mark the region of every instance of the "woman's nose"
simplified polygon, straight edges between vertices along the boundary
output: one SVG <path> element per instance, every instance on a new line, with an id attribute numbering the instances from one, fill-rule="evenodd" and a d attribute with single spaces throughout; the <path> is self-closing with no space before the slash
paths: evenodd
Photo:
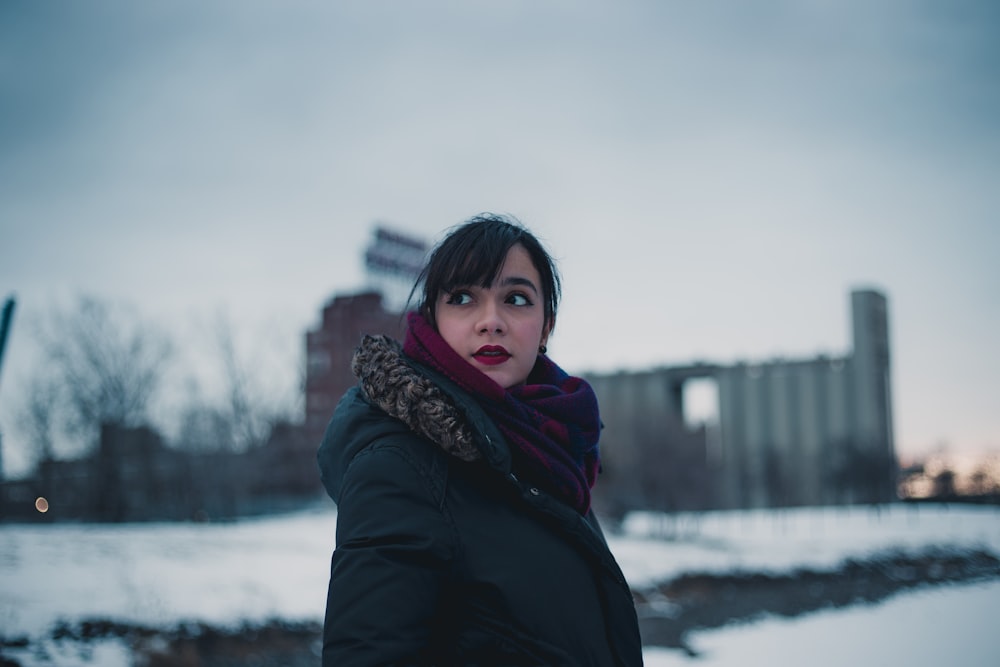
<path id="1" fill-rule="evenodd" d="M 481 315 L 477 324 L 477 330 L 481 333 L 503 333 L 505 330 L 505 324 L 498 308 L 494 305 L 484 305 Z"/>

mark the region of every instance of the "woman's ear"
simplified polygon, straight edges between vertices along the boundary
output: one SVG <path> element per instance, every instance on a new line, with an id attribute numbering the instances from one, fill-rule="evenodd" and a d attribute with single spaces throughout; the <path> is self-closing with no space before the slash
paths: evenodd
<path id="1" fill-rule="evenodd" d="M 542 335 L 540 342 L 540 349 L 547 348 L 547 342 L 555 323 L 554 318 L 543 327 Z"/>

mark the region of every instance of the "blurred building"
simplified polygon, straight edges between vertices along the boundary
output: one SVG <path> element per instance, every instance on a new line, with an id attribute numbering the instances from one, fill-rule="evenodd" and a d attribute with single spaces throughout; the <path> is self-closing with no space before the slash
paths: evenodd
<path id="1" fill-rule="evenodd" d="M 298 425 L 276 423 L 264 445 L 245 451 L 219 449 L 198 451 L 167 446 L 159 433 L 148 427 L 129 427 L 104 423 L 95 449 L 76 459 L 43 459 L 32 477 L 0 482 L 0 521 L 93 521 L 108 522 L 227 519 L 294 508 L 322 492 L 315 462 L 315 446 L 304 442 Z"/>
<path id="2" fill-rule="evenodd" d="M 386 334 L 401 341 L 406 321 L 399 312 L 391 312 L 384 307 L 382 294 L 375 292 L 363 292 L 358 294 L 337 296 L 323 308 L 321 320 L 317 328 L 306 333 L 305 426 L 306 439 L 318 445 L 339 400 L 356 381 L 351 370 L 351 359 L 364 334 Z"/>
<path id="3" fill-rule="evenodd" d="M 587 376 L 599 397 L 605 428 L 601 443 L 606 475 L 601 492 L 605 504 L 616 510 L 652 505 L 667 510 L 746 508 L 889 501 L 895 499 L 895 457 L 892 418 L 887 299 L 878 291 L 866 289 L 851 292 L 852 350 L 844 356 L 725 365 L 708 363 L 663 368 L 642 372 Z M 685 385 L 693 380 L 710 380 L 717 386 L 718 422 L 693 428 L 685 420 Z"/>
<path id="4" fill-rule="evenodd" d="M 408 294 L 423 266 L 428 246 L 423 240 L 392 229 L 381 223 L 373 227 L 372 239 L 364 254 L 368 282 L 372 287 L 359 293 L 336 296 L 323 307 L 319 326 L 305 334 L 306 355 L 305 404 L 304 434 L 307 441 L 318 445 L 337 404 L 346 391 L 356 383 L 350 367 L 353 353 L 364 334 L 384 334 L 401 341 L 405 330 L 404 308 Z"/>

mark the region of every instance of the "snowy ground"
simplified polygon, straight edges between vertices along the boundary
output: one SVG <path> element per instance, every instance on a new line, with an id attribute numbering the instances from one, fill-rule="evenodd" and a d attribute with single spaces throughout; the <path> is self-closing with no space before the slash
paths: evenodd
<path id="1" fill-rule="evenodd" d="M 291 621 L 316 621 L 322 618 L 329 560 L 334 543 L 335 512 L 329 509 L 223 524 L 56 525 L 52 526 L 0 525 L 0 638 L 28 637 L 37 647 L 58 623 L 103 618 L 164 628 L 190 621 L 228 627 L 280 618 Z M 652 515 L 634 515 L 624 525 L 624 534 L 610 537 L 612 547 L 632 585 L 638 588 L 688 572 L 762 571 L 780 573 L 800 567 L 832 568 L 843 560 L 893 548 L 916 552 L 930 545 L 981 548 L 1000 556 L 1000 510 L 993 508 L 898 506 L 876 512 L 868 509 L 843 509 L 716 513 L 665 519 Z M 791 620 L 777 618 L 695 634 L 690 640 L 701 656 L 696 662 L 675 651 L 647 648 L 647 664 L 696 666 L 802 664 L 818 667 L 838 665 L 965 665 L 971 667 L 1000 665 L 1000 636 L 995 627 L 1000 614 L 1000 581 L 986 584 L 951 586 L 900 594 L 881 604 L 818 613 Z M 86 664 L 119 667 L 129 666 L 126 648 L 109 639 L 92 644 Z M 27 651 L 16 657 L 26 665 L 80 665 L 82 659 L 75 652 L 64 661 L 34 662 Z M 59 646 L 50 646 L 50 654 L 59 655 Z"/>

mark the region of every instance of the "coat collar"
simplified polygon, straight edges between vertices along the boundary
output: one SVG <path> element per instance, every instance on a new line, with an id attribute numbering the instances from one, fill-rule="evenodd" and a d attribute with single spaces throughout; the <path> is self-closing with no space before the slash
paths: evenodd
<path id="1" fill-rule="evenodd" d="M 435 443 L 450 455 L 467 462 L 482 460 L 504 473 L 510 473 L 510 454 L 502 435 L 475 400 L 446 377 L 404 355 L 398 342 L 386 336 L 365 335 L 352 360 L 352 371 L 358 379 L 359 388 L 368 402 L 407 425 L 415 433 Z"/>

